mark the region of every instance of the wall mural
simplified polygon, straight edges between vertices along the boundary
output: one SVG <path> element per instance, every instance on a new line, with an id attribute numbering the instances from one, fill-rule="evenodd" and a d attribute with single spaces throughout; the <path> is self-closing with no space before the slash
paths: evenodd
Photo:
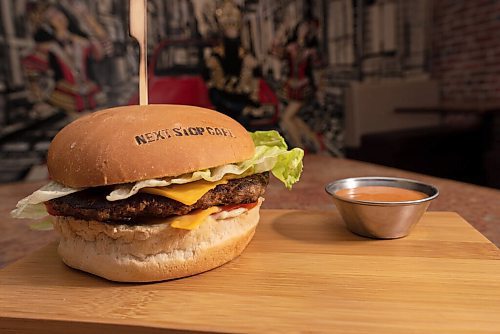
<path id="1" fill-rule="evenodd" d="M 76 23 L 73 13 L 65 10 L 63 6 L 39 3 L 31 10 L 30 15 L 35 45 L 33 52 L 23 58 L 22 63 L 32 95 L 39 101 L 43 101 L 68 112 L 78 112 L 86 110 L 92 110 L 104 102 L 100 86 L 91 78 L 90 63 L 98 64 L 104 57 L 105 52 L 109 52 L 105 47 L 106 41 L 101 42 L 82 31 Z M 94 29 L 102 33 L 102 28 L 96 24 Z M 84 18 L 86 11 L 83 6 L 81 10 Z"/>
<path id="2" fill-rule="evenodd" d="M 149 85 L 150 103 L 182 103 L 214 108 L 235 118 L 250 130 L 276 129 L 281 131 L 290 145 L 304 147 L 306 152 L 343 156 L 343 124 L 345 87 L 360 76 L 355 66 L 355 12 L 370 13 L 347 0 L 287 0 L 265 1 L 225 0 L 149 0 L 148 48 L 151 79 Z M 44 148 L 58 129 L 78 115 L 101 108 L 137 102 L 138 47 L 128 35 L 128 2 L 121 0 L 39 0 L 1 1 L 0 58 L 4 66 L 0 68 L 0 157 L 5 161 L 11 159 L 13 173 L 3 173 L 6 180 L 25 178 L 31 166 L 44 163 Z M 38 151 L 20 173 L 18 155 L 27 156 Z M 18 138 L 31 138 L 26 144 Z"/>

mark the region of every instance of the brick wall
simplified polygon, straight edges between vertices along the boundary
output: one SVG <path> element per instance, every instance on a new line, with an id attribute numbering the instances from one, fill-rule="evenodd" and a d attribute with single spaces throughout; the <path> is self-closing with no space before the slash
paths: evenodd
<path id="1" fill-rule="evenodd" d="M 500 101 L 500 0 L 440 0 L 434 2 L 432 31 L 431 74 L 441 82 L 441 94 L 444 102 L 485 102 Z"/>

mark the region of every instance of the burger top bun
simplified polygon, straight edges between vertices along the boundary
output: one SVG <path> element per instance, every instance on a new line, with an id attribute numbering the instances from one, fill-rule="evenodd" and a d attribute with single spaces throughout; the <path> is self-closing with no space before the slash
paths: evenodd
<path id="1" fill-rule="evenodd" d="M 117 184 L 171 176 L 176 176 L 194 171 L 242 161 L 252 157 L 255 150 L 251 137 L 244 127 L 230 117 L 212 110 L 191 106 L 169 105 L 155 105 L 139 106 L 135 105 L 107 109 L 82 117 L 63 128 L 55 137 L 50 146 L 47 161 L 49 173 L 52 179 L 66 186 L 77 188 Z"/>

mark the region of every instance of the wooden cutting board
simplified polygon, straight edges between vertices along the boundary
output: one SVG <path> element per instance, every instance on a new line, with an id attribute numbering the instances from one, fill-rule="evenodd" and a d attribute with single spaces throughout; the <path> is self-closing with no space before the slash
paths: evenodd
<path id="1" fill-rule="evenodd" d="M 278 210 L 263 210 L 261 222 L 254 239 L 241 257 L 226 265 L 206 273 L 183 279 L 153 284 L 122 284 L 110 282 L 66 267 L 56 255 L 56 245 L 52 244 L 24 259 L 0 271 L 0 333 L 153 333 L 198 331 L 215 332 L 270 332 L 410 333 L 500 333 L 500 251 L 454 212 L 428 212 L 408 237 L 396 240 L 372 240 L 356 236 L 347 231 L 336 212 L 317 212 Z"/>

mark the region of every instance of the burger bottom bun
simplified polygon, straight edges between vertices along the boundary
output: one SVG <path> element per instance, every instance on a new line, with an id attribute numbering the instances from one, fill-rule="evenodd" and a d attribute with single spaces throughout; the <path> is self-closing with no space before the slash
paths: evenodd
<path id="1" fill-rule="evenodd" d="M 113 281 L 126 282 L 147 282 L 167 280 L 197 274 L 218 267 L 240 255 L 252 238 L 259 220 L 259 211 L 263 199 L 259 199 L 258 205 L 236 217 L 220 220 L 209 217 L 193 231 L 172 228 L 168 223 L 145 225 L 114 225 L 93 221 L 81 220 L 70 217 L 54 217 L 54 226 L 61 236 L 58 251 L 64 263 L 70 267 L 91 273 Z"/>

